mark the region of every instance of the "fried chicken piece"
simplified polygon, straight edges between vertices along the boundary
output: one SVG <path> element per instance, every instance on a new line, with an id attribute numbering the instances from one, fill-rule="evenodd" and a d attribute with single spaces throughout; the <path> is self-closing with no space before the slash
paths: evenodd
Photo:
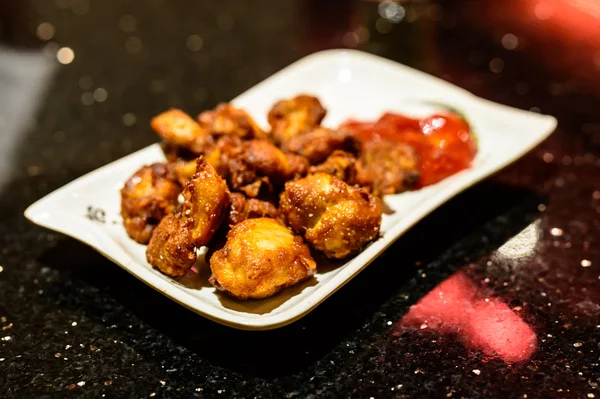
<path id="1" fill-rule="evenodd" d="M 367 141 L 362 145 L 361 155 L 357 164 L 357 176 L 356 180 L 358 184 L 370 187 L 373 195 L 380 196 L 402 192 L 414 187 L 418 181 L 419 177 L 418 166 L 418 159 L 412 147 L 392 141 L 383 141 L 379 142 L 371 141 Z"/>
<path id="2" fill-rule="evenodd" d="M 152 235 L 146 253 L 148 262 L 166 274 L 172 276 L 183 276 L 196 260 L 195 249 L 207 244 L 211 239 L 225 217 L 229 206 L 229 191 L 225 182 L 201 156 L 197 161 L 197 171 L 187 183 L 183 191 L 183 202 L 181 211 L 160 223 Z"/>
<path id="3" fill-rule="evenodd" d="M 276 144 L 280 144 L 290 138 L 300 133 L 311 130 L 319 126 L 326 113 L 325 109 L 317 98 L 309 95 L 299 95 L 290 99 L 279 101 L 272 107 L 268 114 L 268 121 L 272 129 L 271 136 Z"/>
<path id="4" fill-rule="evenodd" d="M 203 112 L 198 116 L 198 120 L 201 126 L 210 126 L 212 135 L 222 135 L 235 136 L 244 139 L 266 139 L 267 135 L 247 112 L 232 105 L 223 103 L 218 105 L 214 110 Z"/>
<path id="5" fill-rule="evenodd" d="M 165 215 L 172 212 L 177 205 L 177 199 L 181 189 L 174 174 L 166 163 L 156 163 L 149 166 L 144 166 L 129 178 L 121 190 L 121 215 L 124 221 L 124 225 L 128 235 L 138 243 L 145 244 L 149 241 L 153 230 Z"/>
<path id="6" fill-rule="evenodd" d="M 179 215 L 168 214 L 160 223 L 152 235 L 146 251 L 146 256 L 148 263 L 157 268 L 164 274 L 174 277 L 183 276 L 192 267 L 196 260 L 196 254 L 195 247 L 190 238 L 190 232 L 183 223 Z"/>
<path id="7" fill-rule="evenodd" d="M 325 162 L 319 165 L 310 167 L 309 172 L 313 174 L 316 173 L 326 173 L 335 176 L 348 184 L 353 185 L 356 183 L 356 165 L 357 159 L 353 154 L 339 150 L 335 150 L 325 161 Z"/>
<path id="8" fill-rule="evenodd" d="M 272 192 L 275 186 L 281 186 L 286 181 L 306 174 L 308 167 L 308 162 L 301 157 L 291 154 L 287 154 L 267 141 L 259 140 L 251 140 L 242 143 L 239 147 L 230 149 L 228 156 L 229 176 L 230 185 L 234 190 L 241 191 L 250 197 L 257 197 L 261 191 Z"/>
<path id="9" fill-rule="evenodd" d="M 230 203 L 229 195 L 229 191 L 226 183 L 201 156 L 197 161 L 197 169 L 195 174 L 186 185 L 183 191 L 184 200 L 181 215 L 184 224 L 190 231 L 192 243 L 197 247 L 205 245 L 209 242 L 225 217 Z"/>
<path id="10" fill-rule="evenodd" d="M 283 141 L 281 147 L 283 150 L 302 155 L 308 159 L 311 164 L 317 164 L 323 162 L 333 151 L 338 150 L 355 151 L 358 147 L 358 142 L 351 131 L 347 130 L 335 130 L 319 127 L 310 131 L 295 135 L 292 137 Z"/>
<path id="11" fill-rule="evenodd" d="M 298 283 L 312 276 L 316 271 L 316 264 L 301 237 L 295 235 L 287 228 L 276 220 L 269 218 L 246 219 L 234 226 L 227 235 L 227 240 L 223 248 L 213 253 L 209 261 L 212 273 L 209 281 L 220 290 L 240 299 L 260 299 L 272 296 L 284 288 Z"/>
<path id="12" fill-rule="evenodd" d="M 247 219 L 264 217 L 277 218 L 278 215 L 276 206 L 270 202 L 252 198 L 248 198 L 240 193 L 230 193 L 231 204 L 228 219 L 228 225 L 231 226 L 235 225 Z"/>
<path id="13" fill-rule="evenodd" d="M 151 128 L 170 145 L 184 148 L 196 154 L 202 154 L 212 143 L 213 139 L 211 136 L 211 125 L 200 125 L 184 112 L 178 109 L 171 109 L 158 115 L 151 120 Z"/>
<path id="14" fill-rule="evenodd" d="M 368 194 L 366 190 L 350 186 L 335 176 L 323 173 L 317 173 L 298 180 L 285 183 L 285 189 L 281 194 L 279 211 L 293 231 L 304 236 L 307 241 L 316 249 L 323 252 L 328 258 L 337 259 L 343 259 L 359 252 L 368 243 L 378 237 L 381 223 L 382 213 L 381 203 L 379 199 Z"/>

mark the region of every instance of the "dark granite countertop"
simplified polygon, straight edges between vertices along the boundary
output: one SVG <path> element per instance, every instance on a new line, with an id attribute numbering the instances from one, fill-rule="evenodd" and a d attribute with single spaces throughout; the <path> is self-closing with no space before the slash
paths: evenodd
<path id="1" fill-rule="evenodd" d="M 600 398 L 600 122 L 599 69 L 597 75 L 579 75 L 577 62 L 560 71 L 535 54 L 536 39 L 510 33 L 492 21 L 481 20 L 469 2 L 408 2 L 404 6 L 335 0 L 308 1 L 24 0 L 0 4 L 0 397 L 304 397 Z M 283 329 L 265 332 L 244 332 L 214 324 L 174 303 L 77 241 L 32 225 L 21 214 L 30 203 L 79 176 L 156 141 L 148 126 L 150 117 L 171 105 L 194 113 L 231 98 L 304 55 L 317 50 L 345 46 L 379 54 L 437 75 L 487 98 L 521 108 L 557 115 L 560 128 L 543 144 L 509 168 L 453 199 L 413 228 L 372 265 L 305 318 Z M 482 304 L 479 321 L 449 329 L 407 322 L 424 317 L 408 310 L 440 283 L 466 283 Z M 437 318 L 462 317 L 436 303 L 429 309 Z M 514 357 L 510 351 L 526 340 L 532 351 Z M 554 58 L 564 61 L 571 55 L 562 49 Z M 590 59 L 600 68 L 600 52 Z"/>

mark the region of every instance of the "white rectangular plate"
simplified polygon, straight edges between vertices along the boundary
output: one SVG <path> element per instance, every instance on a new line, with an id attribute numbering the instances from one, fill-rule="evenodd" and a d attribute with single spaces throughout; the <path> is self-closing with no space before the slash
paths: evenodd
<path id="1" fill-rule="evenodd" d="M 335 50 L 318 53 L 307 57 L 284 69 L 233 100 L 236 105 L 246 109 L 265 127 L 267 111 L 276 100 L 302 93 L 310 93 L 319 97 L 329 111 L 323 125 L 335 127 L 347 118 L 374 119 L 387 110 L 421 117 L 433 110 L 424 103 L 431 101 L 445 103 L 461 111 L 470 122 L 478 137 L 479 152 L 471 167 L 437 184 L 421 190 L 386 197 L 385 202 L 396 212 L 383 218 L 381 237 L 353 259 L 337 267 L 323 265 L 313 280 L 288 289 L 271 299 L 256 301 L 238 301 L 216 292 L 206 281 L 208 265 L 202 265 L 200 274 L 190 273 L 180 282 L 163 275 L 148 265 L 145 258 L 145 247 L 134 242 L 127 235 L 121 223 L 119 190 L 126 179 L 142 166 L 165 159 L 158 145 L 153 145 L 103 167 L 80 178 L 43 198 L 28 208 L 24 215 L 35 223 L 70 236 L 87 244 L 150 286 L 193 311 L 217 322 L 241 329 L 264 330 L 284 326 L 304 316 L 356 275 L 414 224 L 450 198 L 521 157 L 548 136 L 557 127 L 555 118 L 514 109 L 489 102 L 436 78 L 385 59 L 359 52 Z"/>

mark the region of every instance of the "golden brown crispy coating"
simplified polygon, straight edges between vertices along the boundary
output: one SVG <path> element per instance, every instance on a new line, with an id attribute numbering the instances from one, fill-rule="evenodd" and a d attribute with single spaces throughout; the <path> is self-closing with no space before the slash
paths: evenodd
<path id="1" fill-rule="evenodd" d="M 184 148 L 197 154 L 201 154 L 211 145 L 212 141 L 210 126 L 206 125 L 200 125 L 188 115 L 182 111 L 177 109 L 171 109 L 158 115 L 151 120 L 151 128 L 170 145 Z"/>
<path id="2" fill-rule="evenodd" d="M 188 160 L 180 158 L 170 164 L 173 171 L 177 179 L 181 186 L 185 186 L 187 183 L 196 172 L 196 159 Z"/>
<path id="3" fill-rule="evenodd" d="M 306 240 L 316 249 L 323 252 L 328 258 L 339 259 L 345 258 L 359 252 L 369 242 L 378 237 L 381 223 L 382 211 L 381 203 L 379 199 L 368 194 L 365 190 L 350 186 L 335 176 L 323 173 L 316 173 L 299 180 L 289 182 L 285 184 L 285 190 L 281 193 L 279 213 L 285 218 L 288 225 L 298 234 L 304 234 Z"/>
<path id="4" fill-rule="evenodd" d="M 319 125 L 326 114 L 326 110 L 317 98 L 309 95 L 299 95 L 290 99 L 278 101 L 269 112 L 268 117 L 268 121 L 272 129 L 271 136 L 275 143 L 279 144 L 292 137 L 300 133 L 311 130 Z"/>
<path id="5" fill-rule="evenodd" d="M 254 198 L 247 198 L 244 194 L 238 193 L 230 193 L 231 204 L 227 222 L 230 227 L 241 222 L 244 220 L 249 219 L 263 217 L 277 218 L 278 215 L 276 206 L 272 203 Z"/>
<path id="6" fill-rule="evenodd" d="M 206 148 L 204 158 L 217 172 L 222 178 L 227 178 L 229 174 L 229 159 L 231 154 L 241 145 L 242 141 L 238 136 L 221 136 Z M 196 171 L 196 162 L 197 156 L 184 149 L 163 142 L 161 145 L 165 156 L 170 163 L 171 168 L 177 177 L 178 180 L 183 187 L 190 179 Z"/>
<path id="7" fill-rule="evenodd" d="M 419 178 L 418 165 L 418 159 L 412 147 L 391 141 L 384 141 L 378 142 L 372 141 L 368 141 L 362 144 L 361 155 L 357 164 L 357 183 L 364 186 L 370 187 L 373 195 L 380 196 L 402 192 L 414 187 Z"/>
<path id="8" fill-rule="evenodd" d="M 291 153 L 286 153 L 287 158 L 289 167 L 288 180 L 293 180 L 304 176 L 308 173 L 310 165 L 308 160 L 303 156 Z"/>
<path id="9" fill-rule="evenodd" d="M 326 173 L 335 176 L 348 184 L 353 185 L 356 183 L 356 165 L 357 159 L 353 154 L 340 150 L 336 150 L 327 158 L 325 162 L 319 165 L 310 167 L 309 172 L 312 173 Z"/>
<path id="10" fill-rule="evenodd" d="M 216 170 L 219 175 L 225 179 L 227 179 L 229 175 L 229 163 L 231 156 L 237 152 L 242 144 L 243 140 L 236 136 L 220 136 L 204 154 L 204 158 L 208 164 L 209 164 Z"/>
<path id="11" fill-rule="evenodd" d="M 285 151 L 287 151 L 302 155 L 308 159 L 311 164 L 317 164 L 323 162 L 333 151 L 338 150 L 355 151 L 358 147 L 358 142 L 351 131 L 345 130 L 335 130 L 319 127 L 310 131 L 298 134 L 282 142 L 281 148 Z"/>
<path id="12" fill-rule="evenodd" d="M 214 110 L 204 112 L 198 116 L 198 120 L 201 126 L 210 126 L 212 134 L 218 136 L 222 135 L 235 136 L 244 139 L 266 139 L 266 134 L 258 125 L 254 120 L 247 112 L 232 105 L 223 103 L 218 105 Z"/>
<path id="13" fill-rule="evenodd" d="M 129 178 L 121 190 L 121 213 L 126 231 L 130 237 L 139 243 L 146 244 L 149 240 L 153 230 L 165 215 L 172 212 L 177 205 L 177 199 L 182 187 L 177 183 L 175 175 L 165 163 L 156 163 L 149 166 L 144 166 Z"/>
<path id="14" fill-rule="evenodd" d="M 196 256 L 195 247 L 190 238 L 190 231 L 183 225 L 180 216 L 173 214 L 168 214 L 161 222 L 155 230 L 146 249 L 146 256 L 148 263 L 157 268 L 162 272 L 167 275 L 175 277 L 185 275 L 189 269 L 196 262 Z"/>
<path id="15" fill-rule="evenodd" d="M 230 150 L 228 156 L 228 171 L 229 181 L 232 189 L 243 192 L 250 197 L 257 197 L 262 192 L 272 192 L 275 186 L 279 186 L 291 179 L 306 174 L 308 167 L 308 162 L 301 157 L 285 153 L 267 141 L 259 140 L 249 140 Z"/>
<path id="16" fill-rule="evenodd" d="M 230 203 L 229 196 L 229 191 L 226 183 L 201 156 L 197 161 L 197 169 L 194 175 L 186 185 L 183 191 L 184 198 L 181 215 L 184 224 L 190 231 L 190 238 L 192 243 L 197 247 L 205 245 L 209 242 L 225 217 Z"/>
<path id="17" fill-rule="evenodd" d="M 196 155 L 206 154 L 214 149 L 216 140 L 222 136 L 236 137 L 242 139 L 266 139 L 267 135 L 246 111 L 235 107 L 230 104 L 220 104 L 213 110 L 206 111 L 199 115 L 197 122 L 181 110 L 173 109 L 160 114 L 151 120 L 151 126 L 156 133 L 163 138 L 167 145 L 162 148 L 167 148 L 166 155 L 171 156 L 170 161 L 174 161 L 172 155 L 184 149 Z"/>
<path id="18" fill-rule="evenodd" d="M 174 215 L 164 219 L 155 230 L 150 240 L 146 253 L 148 262 L 166 274 L 173 276 L 180 276 L 185 274 L 196 260 L 195 248 L 205 245 L 209 242 L 225 217 L 229 206 L 229 193 L 226 183 L 202 157 L 197 160 L 197 171 L 187 183 L 183 191 L 184 200 L 181 211 Z"/>
<path id="19" fill-rule="evenodd" d="M 210 264 L 212 275 L 209 281 L 218 288 L 240 299 L 260 299 L 272 296 L 284 288 L 295 284 L 308 278 L 316 272 L 316 264 L 301 237 L 295 235 L 287 228 L 276 220 L 269 218 L 256 218 L 243 221 L 233 227 L 227 235 L 227 241 L 222 249 L 215 252 L 210 258 Z"/>

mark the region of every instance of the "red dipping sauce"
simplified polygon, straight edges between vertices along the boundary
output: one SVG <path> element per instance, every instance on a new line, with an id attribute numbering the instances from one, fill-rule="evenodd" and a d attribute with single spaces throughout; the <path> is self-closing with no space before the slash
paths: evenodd
<path id="1" fill-rule="evenodd" d="M 423 119 L 413 119 L 399 114 L 387 113 L 374 122 L 362 122 L 351 120 L 345 122 L 339 127 L 351 130 L 362 140 L 369 140 L 376 141 L 389 140 L 407 144 L 414 148 L 419 158 L 420 181 L 417 186 L 422 187 L 436 183 L 451 175 L 469 167 L 477 152 L 476 140 L 470 131 L 470 127 L 463 119 L 453 114 L 436 114 Z"/>

